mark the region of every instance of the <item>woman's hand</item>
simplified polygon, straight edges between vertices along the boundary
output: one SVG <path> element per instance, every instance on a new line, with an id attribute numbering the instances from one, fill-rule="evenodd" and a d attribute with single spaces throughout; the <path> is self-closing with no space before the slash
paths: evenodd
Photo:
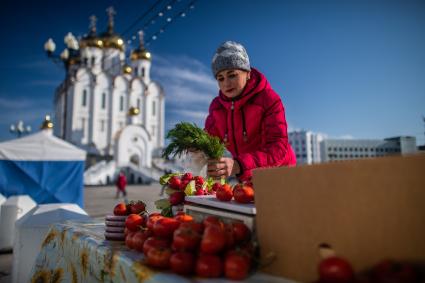
<path id="1" fill-rule="evenodd" d="M 208 176 L 217 179 L 226 178 L 232 175 L 238 174 L 240 172 L 240 168 L 238 162 L 231 158 L 225 157 L 223 157 L 219 159 L 208 160 L 208 164 L 207 171 Z"/>

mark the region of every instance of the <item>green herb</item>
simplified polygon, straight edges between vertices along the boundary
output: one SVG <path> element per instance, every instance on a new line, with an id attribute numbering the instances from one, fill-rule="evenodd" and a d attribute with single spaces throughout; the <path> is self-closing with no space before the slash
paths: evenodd
<path id="1" fill-rule="evenodd" d="M 205 153 L 207 157 L 213 159 L 217 159 L 223 156 L 225 149 L 225 147 L 218 137 L 211 136 L 206 132 L 195 124 L 185 122 L 181 122 L 175 126 L 175 128 L 170 130 L 167 135 L 167 138 L 170 139 L 170 144 L 164 149 L 163 153 L 163 157 L 167 158 L 170 156 L 180 156 L 190 150 L 199 150 Z"/>

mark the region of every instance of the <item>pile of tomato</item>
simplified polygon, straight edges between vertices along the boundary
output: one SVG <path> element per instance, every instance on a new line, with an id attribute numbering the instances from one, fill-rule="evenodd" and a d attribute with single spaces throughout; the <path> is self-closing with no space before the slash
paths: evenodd
<path id="1" fill-rule="evenodd" d="M 245 204 L 254 202 L 254 191 L 253 187 L 251 183 L 247 183 L 243 184 L 241 183 L 237 184 L 232 187 L 231 185 L 227 184 L 222 184 L 217 183 L 213 185 L 216 186 L 215 193 L 217 199 L 224 202 L 230 202 L 233 198 L 236 202 Z"/>
<path id="2" fill-rule="evenodd" d="M 151 267 L 161 269 L 170 270 L 175 273 L 186 276 L 195 275 L 207 278 L 215 278 L 223 276 L 233 280 L 241 280 L 247 277 L 251 269 L 255 252 L 255 248 L 250 230 L 243 222 L 236 222 L 226 223 L 214 216 L 208 216 L 201 222 L 196 222 L 192 216 L 179 212 L 175 217 L 165 217 L 158 213 L 154 213 L 144 216 L 137 214 L 131 214 L 127 217 L 125 233 L 125 244 L 129 248 L 143 253 L 145 257 L 144 262 Z"/>

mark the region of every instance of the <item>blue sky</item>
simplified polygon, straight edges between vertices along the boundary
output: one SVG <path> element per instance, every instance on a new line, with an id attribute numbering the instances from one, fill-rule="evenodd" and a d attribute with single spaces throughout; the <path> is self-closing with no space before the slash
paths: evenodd
<path id="1" fill-rule="evenodd" d="M 373 139 L 402 135 L 417 136 L 417 144 L 425 144 L 423 115 L 425 115 L 425 1 L 403 0 L 305 0 L 257 1 L 197 0 L 185 18 L 177 18 L 148 47 L 153 56 L 151 76 L 163 86 L 166 93 L 166 130 L 179 121 L 192 121 L 203 126 L 209 103 L 218 91 L 210 70 L 210 62 L 217 45 L 228 39 L 240 42 L 246 47 L 252 64 L 266 75 L 274 89 L 279 93 L 286 108 L 286 116 L 290 129 L 305 129 L 326 134 L 330 137 L 347 137 Z M 129 30 L 130 26 L 156 2 L 151 0 L 99 1 L 2 1 L 0 12 L 0 26 L 2 37 L 0 76 L 0 141 L 14 138 L 8 131 L 10 124 L 22 120 L 36 130 L 46 114 L 53 114 L 53 92 L 64 77 L 64 70 L 47 58 L 43 50 L 43 43 L 51 36 L 57 44 L 59 53 L 63 48 L 63 38 L 68 31 L 79 37 L 87 33 L 90 14 L 98 17 L 97 31 L 102 32 L 106 29 L 107 17 L 104 9 L 112 5 L 116 9 L 115 30 L 119 33 L 126 32 L 123 37 L 129 41 L 154 13 L 170 1 L 161 2 L 154 11 Z M 176 0 L 168 15 L 172 16 L 189 4 L 189 0 Z M 156 20 L 156 24 L 145 27 L 147 41 L 164 22 Z"/>

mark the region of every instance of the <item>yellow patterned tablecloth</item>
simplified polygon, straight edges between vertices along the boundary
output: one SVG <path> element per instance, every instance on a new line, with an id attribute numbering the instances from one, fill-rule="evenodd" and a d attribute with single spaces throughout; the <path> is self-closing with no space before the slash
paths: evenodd
<path id="1" fill-rule="evenodd" d="M 74 283 L 87 282 L 144 282 L 148 283 L 159 282 L 175 282 L 179 283 L 196 282 L 229 282 L 223 279 L 208 280 L 194 277 L 190 278 L 182 277 L 169 272 L 160 272 L 143 265 L 143 254 L 129 250 L 122 242 L 107 241 L 104 237 L 105 226 L 103 222 L 69 222 L 52 225 L 43 242 L 30 276 L 30 281 L 39 283 L 44 282 L 70 282 Z M 290 283 L 283 279 L 260 274 L 249 277 L 248 282 L 275 282 Z"/>

